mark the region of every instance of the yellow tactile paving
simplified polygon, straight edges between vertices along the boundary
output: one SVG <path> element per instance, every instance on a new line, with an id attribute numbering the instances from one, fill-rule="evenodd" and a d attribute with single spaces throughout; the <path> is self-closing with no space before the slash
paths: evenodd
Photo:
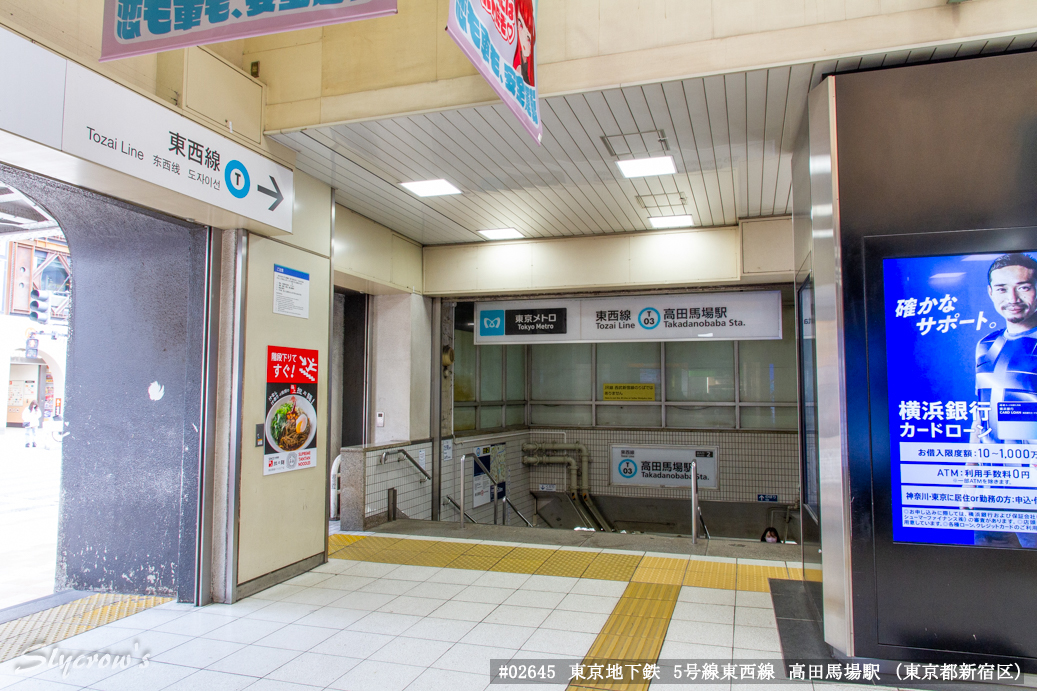
<path id="1" fill-rule="evenodd" d="M 483 570 L 487 571 L 500 560 L 495 557 L 487 557 L 463 555 L 450 561 L 446 566 L 448 568 L 474 570 Z"/>
<path id="2" fill-rule="evenodd" d="M 508 545 L 486 544 L 473 544 L 463 553 L 465 556 L 492 557 L 500 559 L 512 552 L 517 548 Z"/>
<path id="3" fill-rule="evenodd" d="M 24 617 L 0 625 L 0 663 L 24 653 L 30 647 L 51 644 L 163 603 L 169 602 L 170 598 L 130 595 L 98 594 Z"/>
<path id="4" fill-rule="evenodd" d="M 736 564 L 732 563 L 692 559 L 685 574 L 683 585 L 688 586 L 719 589 L 736 590 Z"/>
<path id="5" fill-rule="evenodd" d="M 346 546 L 361 540 L 365 539 L 366 536 L 345 534 L 334 534 L 329 536 L 328 541 L 328 553 L 330 554 Z"/>
<path id="6" fill-rule="evenodd" d="M 821 582 L 822 578 L 822 572 L 820 568 L 809 568 L 805 570 L 803 568 L 789 567 L 789 578 L 793 580 L 804 580 L 817 582 Z"/>
<path id="7" fill-rule="evenodd" d="M 399 538 L 394 538 L 374 537 L 368 536 L 363 539 L 347 545 L 335 551 L 331 556 L 343 559 L 364 560 L 368 560 L 367 557 L 377 555 L 391 548 L 397 543 L 401 541 Z"/>
<path id="8" fill-rule="evenodd" d="M 596 555 L 582 575 L 583 578 L 606 580 L 629 581 L 636 569 L 641 557 L 637 555 L 629 555 L 606 553 L 601 553 Z"/>
<path id="9" fill-rule="evenodd" d="M 548 558 L 534 573 L 538 575 L 544 575 L 580 578 L 597 555 L 597 552 L 588 552 L 558 549 L 552 552 Z"/>
<path id="10" fill-rule="evenodd" d="M 493 571 L 532 574 L 548 559 L 554 550 L 539 548 L 515 548 L 490 569 Z"/>
<path id="11" fill-rule="evenodd" d="M 670 620 L 680 592 L 680 584 L 666 584 L 639 582 L 631 582 L 626 589 L 584 660 L 584 665 L 605 664 L 619 660 L 629 660 L 641 663 L 655 663 L 658 659 Z M 624 680 L 576 680 L 568 686 L 569 690 L 609 690 L 613 689 L 638 690 L 647 689 L 650 682 L 640 679 L 631 679 L 629 668 L 623 666 Z M 651 570 L 666 570 L 655 562 L 647 562 Z M 662 567 L 671 566 L 662 562 Z M 649 557 L 642 561 L 656 558 Z"/>
<path id="12" fill-rule="evenodd" d="M 417 540 L 401 539 L 400 541 L 393 545 L 393 549 L 406 552 L 421 552 L 426 551 L 436 544 L 436 541 L 428 540 Z"/>
<path id="13" fill-rule="evenodd" d="M 682 585 L 689 562 L 687 559 L 652 557 L 645 556 L 640 562 L 631 579 L 632 582 L 639 582 L 675 585 Z"/>
<path id="14" fill-rule="evenodd" d="M 742 591 L 770 592 L 769 582 L 770 578 L 786 579 L 790 578 L 786 566 L 766 566 L 751 564 L 737 564 L 737 590 Z"/>

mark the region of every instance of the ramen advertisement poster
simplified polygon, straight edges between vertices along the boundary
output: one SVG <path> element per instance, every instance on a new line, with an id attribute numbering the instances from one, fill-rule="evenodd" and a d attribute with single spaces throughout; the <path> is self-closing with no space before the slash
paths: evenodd
<path id="1" fill-rule="evenodd" d="M 315 467 L 317 460 L 316 448 L 317 416 L 318 351 L 274 346 L 268 346 L 265 431 L 264 475 Z"/>

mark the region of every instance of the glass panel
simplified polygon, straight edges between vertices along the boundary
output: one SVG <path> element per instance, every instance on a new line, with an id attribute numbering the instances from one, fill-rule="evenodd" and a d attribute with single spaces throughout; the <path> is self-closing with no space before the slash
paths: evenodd
<path id="1" fill-rule="evenodd" d="M 661 400 L 660 360 L 661 354 L 659 343 L 618 343 L 598 344 L 597 349 L 597 400 L 604 400 L 604 384 L 617 384 L 638 383 L 655 385 L 655 400 Z"/>
<path id="2" fill-rule="evenodd" d="M 474 342 L 474 334 L 468 331 L 454 330 L 454 337 L 455 360 L 454 367 L 454 401 L 475 401 L 475 374 L 476 352 Z M 473 426 L 466 429 L 474 429 L 474 416 L 473 419 Z"/>
<path id="3" fill-rule="evenodd" d="M 675 406 L 669 405 L 666 410 L 666 427 L 671 428 L 735 428 L 735 406 L 724 407 L 714 406 Z"/>
<path id="4" fill-rule="evenodd" d="M 56 259 L 39 274 L 40 290 L 55 292 L 62 292 L 68 290 L 69 275 L 59 260 Z"/>
<path id="5" fill-rule="evenodd" d="M 525 387 L 526 385 L 525 378 L 526 365 L 525 360 L 525 349 L 523 345 L 508 345 L 506 362 L 507 374 L 506 380 L 507 401 L 526 401 Z"/>
<path id="6" fill-rule="evenodd" d="M 500 406 L 479 406 L 479 429 L 489 429 L 502 427 L 502 410 Z"/>
<path id="7" fill-rule="evenodd" d="M 562 400 L 590 401 L 592 392 L 591 377 L 591 344 L 538 344 L 532 346 L 532 386 L 531 399 L 539 401 Z"/>
<path id="8" fill-rule="evenodd" d="M 801 451 L 803 459 L 802 468 L 803 477 L 802 482 L 803 502 L 816 521 L 819 516 L 819 467 L 816 395 L 816 374 L 813 297 L 811 283 L 804 283 L 800 289 L 797 303 L 799 308 L 799 353 L 801 372 Z"/>
<path id="9" fill-rule="evenodd" d="M 672 342 L 666 344 L 666 366 L 667 386 L 666 393 L 668 401 L 734 401 L 734 342 L 715 341 L 711 342 Z"/>
<path id="10" fill-rule="evenodd" d="M 503 345 L 484 345 L 479 347 L 480 377 L 479 383 L 480 389 L 480 401 L 503 401 Z"/>
<path id="11" fill-rule="evenodd" d="M 476 407 L 455 407 L 454 412 L 454 431 L 459 431 L 474 430 L 476 427 Z"/>
<path id="12" fill-rule="evenodd" d="M 740 400 L 756 402 L 796 402 L 798 386 L 796 367 L 796 327 L 793 307 L 784 307 L 782 315 L 782 326 L 783 338 L 779 341 L 743 341 L 739 343 L 740 385 Z"/>
<path id="13" fill-rule="evenodd" d="M 532 405 L 531 410 L 531 425 L 577 426 L 590 426 L 592 422 L 592 415 L 591 406 L 563 405 Z"/>
<path id="14" fill-rule="evenodd" d="M 796 430 L 798 423 L 798 412 L 796 407 L 754 407 L 742 406 L 740 410 L 740 428 L 746 429 Z"/>
<path id="15" fill-rule="evenodd" d="M 661 427 L 661 406 L 646 405 L 640 406 L 608 405 L 598 405 L 597 410 L 597 426 L 647 427 Z"/>
<path id="16" fill-rule="evenodd" d="M 506 411 L 506 426 L 525 425 L 525 405 L 519 405 L 517 406 L 507 406 Z"/>

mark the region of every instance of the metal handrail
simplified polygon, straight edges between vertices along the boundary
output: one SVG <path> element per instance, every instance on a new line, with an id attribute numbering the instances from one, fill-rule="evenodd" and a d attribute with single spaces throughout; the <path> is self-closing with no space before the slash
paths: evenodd
<path id="1" fill-rule="evenodd" d="M 431 475 L 423 468 L 420 465 L 406 450 L 401 448 L 402 449 L 388 450 L 382 453 L 380 464 L 385 464 L 389 454 L 394 454 L 403 455 L 424 477 L 420 481 L 421 483 L 432 479 Z M 397 456 L 397 462 L 400 460 Z"/>
<path id="2" fill-rule="evenodd" d="M 482 462 L 476 454 L 466 454 L 471 456 L 480 469 L 482 469 L 491 482 L 491 502 L 493 506 L 494 514 L 494 525 L 498 525 L 498 509 L 497 484 L 499 483 L 494 482 L 494 478 L 487 467 Z M 473 487 L 473 496 L 474 494 L 474 485 Z M 473 505 L 474 503 L 474 495 L 473 497 Z"/>
<path id="3" fill-rule="evenodd" d="M 505 501 L 510 508 L 523 520 L 528 527 L 534 527 L 532 523 L 519 511 L 507 496 L 504 497 Z"/>
<path id="4" fill-rule="evenodd" d="M 468 453 L 461 456 L 459 462 L 459 473 L 454 483 L 456 487 L 459 479 L 460 498 L 459 513 L 459 520 L 460 528 L 463 529 L 465 525 L 464 521 L 466 514 L 464 509 L 465 497 L 465 459 L 470 456 L 478 460 L 474 454 Z"/>
<path id="5" fill-rule="evenodd" d="M 460 507 L 456 501 L 449 495 L 446 495 L 446 499 L 458 510 L 460 511 Z M 471 515 L 464 511 L 463 515 L 472 523 L 478 523 Z"/>
<path id="6" fill-rule="evenodd" d="M 698 492 L 697 467 L 697 462 L 693 460 L 691 463 L 691 510 L 692 532 L 691 536 L 693 545 L 697 545 L 698 539 L 698 519 L 699 515 Z"/>

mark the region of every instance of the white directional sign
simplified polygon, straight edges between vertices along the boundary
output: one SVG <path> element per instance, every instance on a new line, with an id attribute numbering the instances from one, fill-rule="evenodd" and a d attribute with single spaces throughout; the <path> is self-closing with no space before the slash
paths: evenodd
<path id="1" fill-rule="evenodd" d="M 674 295 L 621 296 L 603 298 L 493 302 L 476 303 L 475 344 L 506 343 L 639 341 L 700 340 L 777 340 L 782 338 L 782 311 L 780 291 L 744 291 L 716 293 L 694 293 Z"/>
<path id="2" fill-rule="evenodd" d="M 292 231 L 293 193 L 294 185 L 292 171 L 81 66 L 68 62 L 61 150 L 288 232 Z"/>
<path id="3" fill-rule="evenodd" d="M 718 447 L 631 445 L 611 445 L 610 461 L 611 467 L 610 484 L 624 486 L 644 486 L 682 488 L 691 488 L 691 463 L 695 462 L 699 489 L 718 489 Z"/>

